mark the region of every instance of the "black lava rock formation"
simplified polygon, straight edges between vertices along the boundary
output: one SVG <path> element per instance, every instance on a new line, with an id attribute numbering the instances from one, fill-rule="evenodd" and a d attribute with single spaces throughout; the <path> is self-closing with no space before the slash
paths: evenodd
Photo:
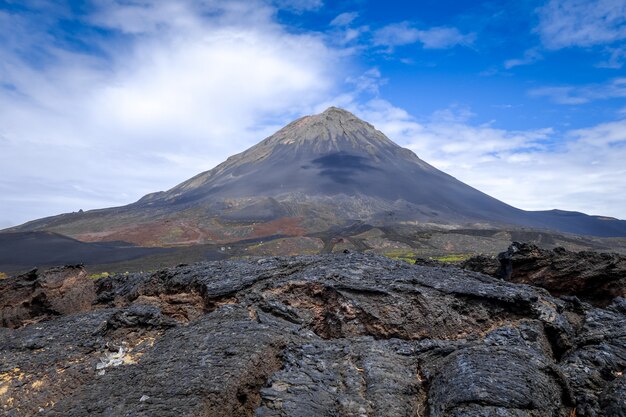
<path id="1" fill-rule="evenodd" d="M 223 261 L 182 266 L 151 273 L 120 275 L 92 281 L 91 311 L 21 312 L 11 312 L 10 327 L 0 328 L 0 411 L 7 416 L 346 416 L 487 416 L 514 417 L 625 416 L 626 302 L 622 297 L 603 309 L 572 298 L 557 299 L 543 289 L 504 281 L 460 269 L 415 266 L 375 256 L 351 253 L 334 255 Z M 25 300 L 27 289 L 17 290 L 24 278 L 10 278 L 2 288 L 2 300 Z M 51 305 L 60 292 L 47 295 Z M 74 279 L 85 284 L 87 276 Z"/>
<path id="2" fill-rule="evenodd" d="M 12 279 L 0 280 L 0 323 L 2 327 L 16 328 L 26 324 L 57 316 L 87 311 L 91 309 L 95 294 L 95 290 L 92 282 L 86 278 L 86 272 L 82 266 L 77 265 L 50 269 L 40 274 L 36 269 Z"/>
<path id="3" fill-rule="evenodd" d="M 550 250 L 540 248 L 534 244 L 513 242 L 506 251 L 501 253 L 495 258 L 480 256 L 473 257 L 464 262 L 460 266 L 465 269 L 483 273 L 517 283 L 530 284 L 544 288 L 554 295 L 574 295 L 594 304 L 607 305 L 616 297 L 626 297 L 626 256 L 614 253 L 603 253 L 587 251 L 577 252 L 570 251 L 560 247 Z"/>

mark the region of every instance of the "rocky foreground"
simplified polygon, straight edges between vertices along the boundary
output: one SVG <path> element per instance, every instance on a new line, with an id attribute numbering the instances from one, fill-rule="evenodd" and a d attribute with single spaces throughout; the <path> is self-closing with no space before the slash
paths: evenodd
<path id="1" fill-rule="evenodd" d="M 558 299 L 541 288 L 507 282 L 478 273 L 458 269 L 409 265 L 373 255 L 351 254 L 229 261 L 182 266 L 149 274 L 120 275 L 91 281 L 80 267 L 61 268 L 0 281 L 0 414 L 10 416 L 427 416 L 536 416 L 626 416 L 626 299 L 618 297 L 606 307 L 595 307 L 569 295 Z"/>

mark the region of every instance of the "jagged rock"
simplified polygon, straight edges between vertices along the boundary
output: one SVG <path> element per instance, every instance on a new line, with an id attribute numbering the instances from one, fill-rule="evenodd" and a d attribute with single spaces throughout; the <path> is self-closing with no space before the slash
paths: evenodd
<path id="1" fill-rule="evenodd" d="M 572 252 L 560 247 L 552 250 L 542 249 L 533 244 L 514 242 L 506 251 L 499 254 L 497 260 L 481 256 L 474 257 L 462 264 L 462 268 L 483 273 L 513 282 L 535 285 L 547 289 L 554 295 L 574 295 L 596 304 L 604 305 L 608 304 L 616 297 L 626 297 L 626 257 L 615 253 L 579 252 Z"/>
<path id="2" fill-rule="evenodd" d="M 34 270 L 14 278 L 0 280 L 0 320 L 3 327 L 15 328 L 28 323 L 41 320 L 60 315 L 89 311 L 96 295 L 93 280 L 89 279 L 84 268 L 78 265 L 49 269 L 42 273 Z"/>
<path id="3" fill-rule="evenodd" d="M 488 256 L 482 255 L 476 255 L 460 263 L 459 266 L 464 269 L 476 272 L 480 272 L 494 277 L 501 278 L 500 273 L 501 264 L 499 258 L 495 257 Z"/>
<path id="4" fill-rule="evenodd" d="M 0 410 L 7 416 L 321 416 L 524 416 L 529 417 L 622 416 L 626 354 L 626 319 L 623 298 L 606 308 L 593 307 L 575 298 L 558 299 L 539 288 L 507 282 L 460 269 L 422 267 L 375 256 L 353 253 L 332 255 L 224 261 L 181 266 L 151 273 L 112 276 L 96 281 L 94 311 L 58 313 L 60 317 L 16 328 L 0 328 Z"/>

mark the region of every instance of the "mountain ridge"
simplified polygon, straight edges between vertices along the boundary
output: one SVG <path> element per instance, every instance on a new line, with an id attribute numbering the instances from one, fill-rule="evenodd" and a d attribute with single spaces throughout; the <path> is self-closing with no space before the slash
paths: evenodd
<path id="1" fill-rule="evenodd" d="M 377 224 L 412 222 L 432 223 L 456 227 L 515 226 L 548 229 L 570 233 L 599 236 L 626 236 L 626 221 L 559 210 L 534 212 L 517 209 L 480 191 L 433 167 L 409 150 L 399 146 L 372 125 L 343 109 L 332 107 L 319 114 L 301 117 L 248 149 L 166 191 L 149 194 L 126 206 L 58 216 L 36 220 L 8 230 L 15 231 L 49 230 L 87 241 L 126 240 L 135 244 L 152 246 L 246 239 L 267 234 L 305 235 L 357 220 Z"/>

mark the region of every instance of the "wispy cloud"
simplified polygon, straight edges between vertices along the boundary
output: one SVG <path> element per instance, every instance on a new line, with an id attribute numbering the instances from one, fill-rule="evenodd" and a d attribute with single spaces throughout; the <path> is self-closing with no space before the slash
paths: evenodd
<path id="1" fill-rule="evenodd" d="M 277 7 L 288 10 L 298 13 L 317 10 L 324 6 L 324 2 L 321 0 L 273 0 L 273 2 Z"/>
<path id="2" fill-rule="evenodd" d="M 596 100 L 601 100 L 615 98 L 622 98 L 626 97 L 626 78 L 617 78 L 603 84 L 596 84 L 577 86 L 550 86 L 533 89 L 528 92 L 531 97 L 546 97 L 555 102 L 560 104 L 575 105 L 587 103 Z"/>
<path id="3" fill-rule="evenodd" d="M 359 16 L 359 12 L 346 12 L 338 15 L 329 22 L 329 29 L 327 33 L 331 42 L 344 47 L 350 44 L 350 51 L 353 52 L 365 50 L 369 45 L 363 41 L 364 36 L 370 32 L 370 27 L 367 25 L 353 25 Z"/>
<path id="4" fill-rule="evenodd" d="M 529 95 L 532 97 L 547 97 L 552 101 L 561 104 L 574 105 L 583 104 L 589 102 L 590 98 L 585 96 L 585 94 L 581 94 L 579 88 L 571 86 L 555 86 L 547 87 L 536 88 L 529 91 Z"/>
<path id="5" fill-rule="evenodd" d="M 417 42 L 419 38 L 419 30 L 413 27 L 407 22 L 388 25 L 375 31 L 373 41 L 375 45 L 384 46 L 395 46 L 411 44 Z"/>
<path id="6" fill-rule="evenodd" d="M 525 51 L 523 57 L 514 59 L 510 59 L 504 62 L 504 68 L 508 70 L 519 66 L 529 65 L 535 63 L 543 58 L 541 54 L 537 48 L 532 48 Z"/>
<path id="7" fill-rule="evenodd" d="M 351 76 L 346 79 L 347 83 L 352 85 L 356 88 L 352 93 L 353 95 L 363 93 L 367 93 L 377 95 L 381 86 L 387 83 L 387 79 L 383 78 L 379 68 L 373 68 L 368 70 L 360 75 L 355 77 Z"/>
<path id="8" fill-rule="evenodd" d="M 622 68 L 626 59 L 626 45 L 622 46 L 614 47 L 608 47 L 605 51 L 608 55 L 607 59 L 596 64 L 597 67 L 601 68 L 605 68 L 618 69 Z"/>
<path id="9" fill-rule="evenodd" d="M 581 129 L 577 129 L 569 132 L 569 135 L 575 139 L 577 145 L 592 146 L 598 148 L 603 148 L 610 146 L 612 150 L 616 147 L 626 147 L 626 120 L 619 120 L 619 121 L 604 123 L 598 125 L 590 128 Z"/>
<path id="10" fill-rule="evenodd" d="M 594 1 L 582 0 L 550 0 L 546 5 L 538 9 L 539 23 L 536 29 L 540 36 L 544 45 L 550 49 L 557 49 L 575 46 L 582 47 L 609 44 L 626 39 L 626 0 L 598 0 Z"/>
<path id="11" fill-rule="evenodd" d="M 346 12 L 340 14 L 333 19 L 330 23 L 331 26 L 346 26 L 352 23 L 358 16 L 358 12 Z"/>
<path id="12" fill-rule="evenodd" d="M 469 46 L 473 44 L 476 39 L 476 35 L 472 33 L 465 34 L 455 27 L 434 27 L 422 30 L 416 28 L 408 22 L 402 22 L 385 26 L 375 31 L 373 35 L 373 44 L 379 46 L 392 47 L 411 44 L 419 42 L 425 49 L 444 49 L 456 46 Z"/>
<path id="13" fill-rule="evenodd" d="M 275 9 L 266 3 L 254 1 L 207 2 L 181 1 L 153 1 L 133 2 L 101 0 L 92 4 L 87 13 L 78 17 L 83 23 L 81 37 L 70 41 L 49 35 L 71 12 L 52 2 L 30 11 L 4 12 L 0 15 L 0 62 L 0 136 L 2 143 L 0 158 L 3 174 L 0 180 L 0 218 L 15 223 L 61 212 L 129 203 L 146 193 L 171 186 L 201 171 L 211 168 L 231 154 L 244 149 L 292 118 L 311 111 L 312 107 L 333 93 L 337 83 L 342 83 L 347 75 L 339 60 L 340 51 L 328 46 L 321 35 L 291 33 L 275 21 Z M 64 194 L 65 199 L 51 197 Z"/>

